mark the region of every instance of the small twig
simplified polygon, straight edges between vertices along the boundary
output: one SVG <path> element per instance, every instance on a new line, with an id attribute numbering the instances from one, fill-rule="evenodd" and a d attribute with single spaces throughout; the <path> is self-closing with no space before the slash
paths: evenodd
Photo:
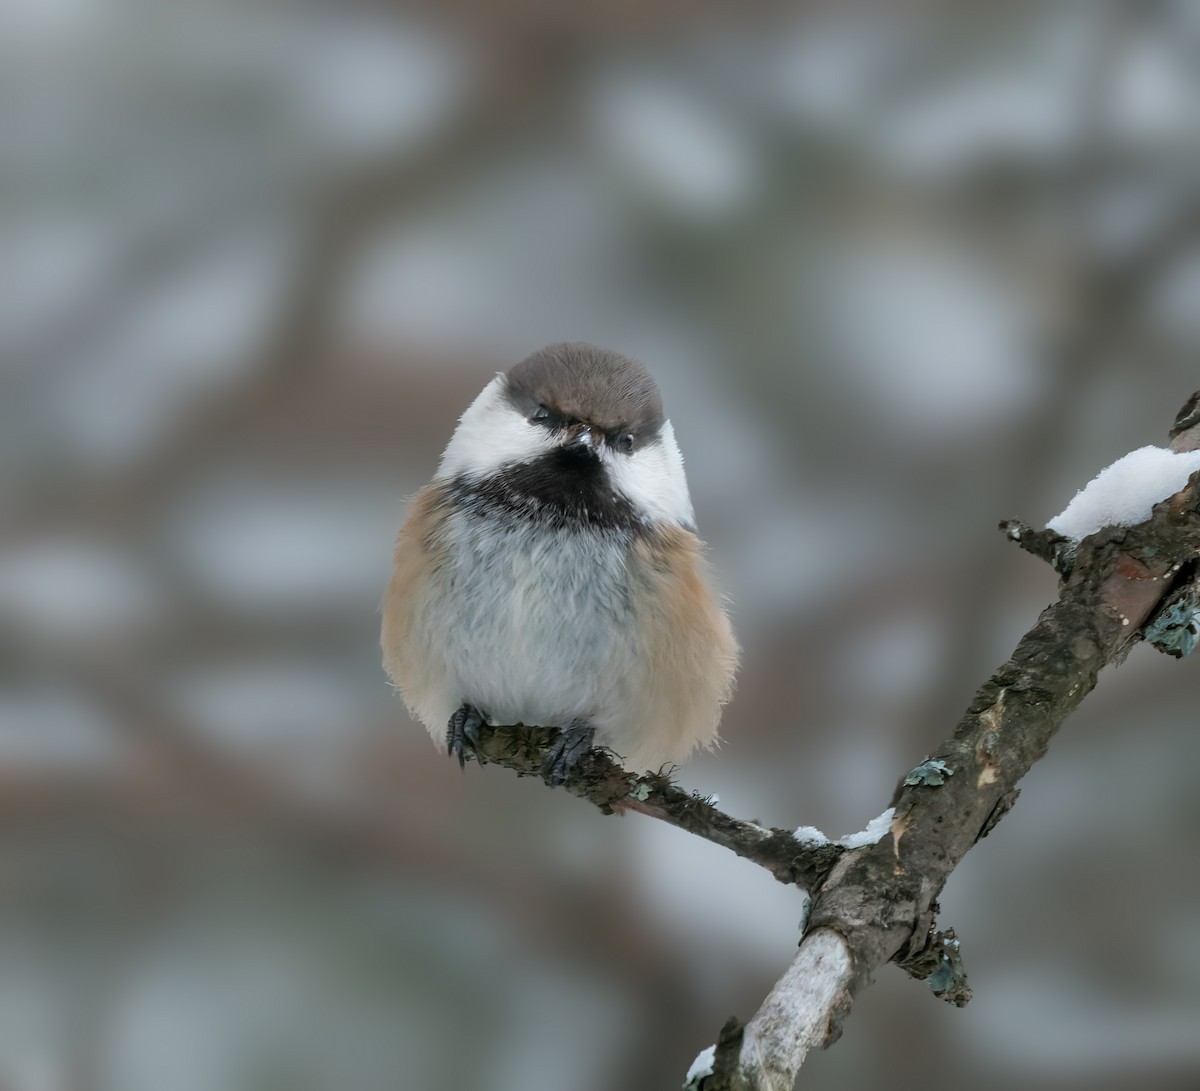
<path id="1" fill-rule="evenodd" d="M 1017 544 L 1020 548 L 1051 565 L 1059 574 L 1068 574 L 1074 558 L 1074 541 L 1049 529 L 1038 529 L 1027 523 L 1014 519 L 1001 521 L 999 528 L 1005 535 L 1007 539 Z"/>
<path id="2" fill-rule="evenodd" d="M 594 748 L 579 761 L 563 786 L 569 792 L 596 805 L 604 813 L 634 811 L 658 819 L 713 842 L 766 869 L 780 882 L 797 885 L 805 891 L 817 888 L 847 849 L 834 843 L 815 844 L 798 842 L 789 830 L 765 827 L 755 822 L 735 818 L 718 809 L 712 799 L 673 784 L 667 771 L 635 775 L 621 767 L 607 751 Z M 474 749 L 481 764 L 493 763 L 523 775 L 538 775 L 545 754 L 558 729 L 521 725 L 484 727 Z"/>

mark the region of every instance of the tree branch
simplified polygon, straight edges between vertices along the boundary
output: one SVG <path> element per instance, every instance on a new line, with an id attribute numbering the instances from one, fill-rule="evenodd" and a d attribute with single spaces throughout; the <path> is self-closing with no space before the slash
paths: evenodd
<path id="1" fill-rule="evenodd" d="M 1137 527 L 1108 527 L 1078 544 L 1072 569 L 1061 584 L 1059 600 L 1048 607 L 1018 644 L 1011 659 L 982 686 L 954 733 L 896 789 L 890 836 L 845 854 L 814 898 L 800 952 L 785 980 L 813 960 L 828 947 L 830 932 L 842 938 L 850 958 L 838 989 L 828 993 L 822 1013 L 811 1010 L 812 997 L 795 997 L 791 1022 L 764 1015 L 778 1005 L 777 988 L 740 1039 L 726 1031 L 716 1052 L 713 1075 L 696 1085 L 707 1091 L 773 1091 L 790 1088 L 811 1042 L 812 1028 L 824 1015 L 824 1045 L 836 1040 L 853 995 L 889 960 L 928 980 L 935 993 L 956 1004 L 970 996 L 953 934 L 932 932 L 937 897 L 953 869 L 971 847 L 990 832 L 1015 801 L 1018 781 L 1046 751 L 1055 732 L 1095 685 L 1101 668 L 1120 659 L 1166 601 L 1177 602 L 1192 589 L 1194 560 L 1200 552 L 1200 477 L 1197 473 L 1182 491 L 1156 505 L 1150 519 Z M 752 1027 L 760 1034 L 765 1020 L 776 1040 L 766 1062 L 761 1048 L 747 1049 Z M 939 776 L 920 775 L 932 768 Z"/>
<path id="2" fill-rule="evenodd" d="M 839 844 L 799 842 L 790 831 L 732 817 L 717 808 L 712 798 L 689 792 L 672 783 L 667 771 L 635 775 L 624 769 L 604 749 L 593 749 L 575 766 L 564 785 L 567 791 L 596 805 L 605 813 L 633 811 L 654 817 L 721 846 L 769 871 L 777 880 L 808 890 L 817 888 L 847 849 Z M 521 725 L 483 727 L 474 751 L 481 764 L 494 763 L 524 776 L 539 774 L 543 758 L 559 729 Z"/>
<path id="3" fill-rule="evenodd" d="M 972 846 L 989 833 L 1017 799 L 1018 783 L 1045 751 L 1061 724 L 1095 686 L 1100 669 L 1119 660 L 1147 628 L 1157 633 L 1189 627 L 1200 544 L 1200 476 L 1198 472 L 1180 492 L 1156 505 L 1149 520 L 1134 527 L 1108 527 L 1076 544 L 1070 566 L 1061 565 L 1066 540 L 1012 521 L 1001 525 L 1011 539 L 1065 571 L 1058 601 L 1047 607 L 1004 665 L 983 684 L 952 735 L 904 777 L 894 793 L 891 826 L 880 840 L 856 847 L 801 843 L 791 833 L 726 816 L 709 800 L 674 786 L 666 774 L 628 774 L 605 751 L 593 750 L 578 765 L 565 787 L 605 811 L 636 810 L 711 840 L 811 893 L 811 908 L 797 957 L 747 1025 L 731 1020 L 722 1031 L 711 1066 L 694 1075 L 689 1086 L 707 1091 L 787 1091 L 810 1047 L 835 1042 L 854 996 L 883 964 L 892 960 L 913 976 L 928 982 L 934 994 L 960 1007 L 971 997 L 954 931 L 935 931 L 936 899 L 953 869 Z M 486 729 L 475 749 L 478 759 L 535 775 L 556 729 L 516 726 Z M 1167 608 L 1181 615 L 1163 622 Z M 1180 449 L 1190 432 L 1173 440 Z M 1164 649 L 1182 655 L 1177 644 Z"/>

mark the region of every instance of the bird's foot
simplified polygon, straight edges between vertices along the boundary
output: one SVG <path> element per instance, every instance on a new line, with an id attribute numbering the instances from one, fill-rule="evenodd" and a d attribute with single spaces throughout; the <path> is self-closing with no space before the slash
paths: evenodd
<path id="1" fill-rule="evenodd" d="M 477 759 L 476 745 L 481 741 L 481 730 L 486 724 L 485 717 L 474 707 L 465 704 L 450 717 L 447 733 L 447 745 L 450 756 L 457 758 L 461 768 L 465 768 L 468 759 Z"/>
<path id="2" fill-rule="evenodd" d="M 547 751 L 541 767 L 541 776 L 547 785 L 553 787 L 563 784 L 583 757 L 593 747 L 595 728 L 585 720 L 576 720 L 566 727 L 561 729 Z"/>

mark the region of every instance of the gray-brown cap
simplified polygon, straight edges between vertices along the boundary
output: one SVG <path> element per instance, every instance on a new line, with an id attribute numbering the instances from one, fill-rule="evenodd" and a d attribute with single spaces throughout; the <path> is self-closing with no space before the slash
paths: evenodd
<path id="1" fill-rule="evenodd" d="M 541 405 L 565 421 L 587 423 L 607 433 L 632 433 L 638 446 L 659 436 L 664 420 L 662 401 L 658 386 L 641 363 L 620 353 L 581 342 L 560 342 L 545 347 L 514 366 L 506 374 L 508 399 L 525 415 L 532 416 Z"/>

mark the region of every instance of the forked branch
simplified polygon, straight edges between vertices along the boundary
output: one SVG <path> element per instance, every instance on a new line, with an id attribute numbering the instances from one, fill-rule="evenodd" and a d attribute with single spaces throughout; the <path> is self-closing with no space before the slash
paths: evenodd
<path id="1" fill-rule="evenodd" d="M 935 931 L 936 899 L 952 871 L 970 848 L 993 829 L 1017 798 L 1019 781 L 1043 754 L 1062 723 L 1095 686 L 1101 669 L 1123 657 L 1133 643 L 1149 634 L 1156 646 L 1180 655 L 1180 646 L 1163 647 L 1163 633 L 1195 632 L 1196 559 L 1200 554 L 1200 478 L 1197 473 L 1180 492 L 1155 505 L 1150 520 L 1133 527 L 1107 527 L 1076 544 L 1011 520 L 1001 526 L 1009 537 L 1064 572 L 1058 600 L 1046 608 L 1007 661 L 981 687 L 952 735 L 902 778 L 893 797 L 891 825 L 879 840 L 852 847 L 798 841 L 790 832 L 726 816 L 707 799 L 674 786 L 666 774 L 631 775 L 601 750 L 587 754 L 564 787 L 606 811 L 637 810 L 722 845 L 808 893 L 812 903 L 798 954 L 755 1016 L 745 1026 L 733 1019 L 723 1029 L 711 1060 L 695 1073 L 689 1086 L 706 1091 L 789 1091 L 808 1049 L 835 1041 L 854 997 L 883 963 L 894 961 L 913 976 L 927 980 L 935 994 L 961 1007 L 971 996 L 954 932 Z M 516 726 L 487 729 L 475 750 L 480 760 L 535 775 L 555 729 Z M 1183 451 L 1200 422 L 1172 434 L 1172 446 Z"/>

